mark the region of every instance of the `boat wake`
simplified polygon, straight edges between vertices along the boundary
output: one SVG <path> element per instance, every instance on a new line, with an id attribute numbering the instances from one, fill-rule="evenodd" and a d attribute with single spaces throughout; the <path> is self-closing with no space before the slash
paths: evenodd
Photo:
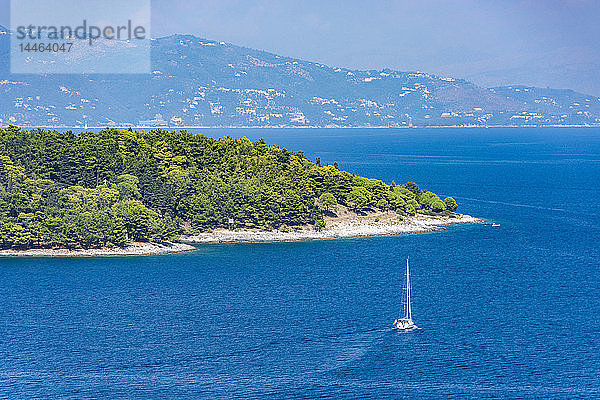
<path id="1" fill-rule="evenodd" d="M 486 200 L 466 197 L 453 196 L 457 199 L 473 201 L 486 203 L 491 204 L 497 204 L 518 207 L 536 209 L 554 211 L 558 211 L 567 212 L 568 210 L 560 208 L 548 207 L 539 206 L 523 204 L 514 203 L 498 201 L 490 200 Z"/>
<path id="2" fill-rule="evenodd" d="M 350 368 L 366 355 L 373 347 L 381 343 L 384 339 L 388 330 L 387 328 L 378 328 L 357 332 L 353 334 L 344 334 L 337 337 L 337 339 L 331 342 L 326 356 L 321 365 L 314 369 L 314 373 L 319 373 L 326 372 L 343 368 Z"/>

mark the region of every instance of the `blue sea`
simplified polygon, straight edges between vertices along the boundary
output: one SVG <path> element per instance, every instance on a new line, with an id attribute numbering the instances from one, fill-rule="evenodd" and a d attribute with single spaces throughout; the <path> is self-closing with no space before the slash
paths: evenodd
<path id="1" fill-rule="evenodd" d="M 211 130 L 202 132 L 215 136 L 245 136 L 321 157 L 322 163 L 338 162 L 341 169 L 402 184 L 409 179 L 442 196 L 455 196 L 460 211 L 499 223 L 500 227 L 465 225 L 427 234 L 289 243 L 201 245 L 196 252 L 166 256 L 101 258 L 0 258 L 0 398 L 21 399 L 50 398 L 165 399 L 274 398 L 392 399 L 461 398 L 600 398 L 600 128 L 520 128 L 455 129 L 369 129 Z M 403 334 L 390 328 L 400 311 L 405 257 L 410 256 L 414 318 L 421 330 Z"/>

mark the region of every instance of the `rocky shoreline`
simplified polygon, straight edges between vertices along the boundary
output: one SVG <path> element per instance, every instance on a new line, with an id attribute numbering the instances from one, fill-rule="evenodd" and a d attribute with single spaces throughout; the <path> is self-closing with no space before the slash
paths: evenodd
<path id="1" fill-rule="evenodd" d="M 10 249 L 6 250 L 0 250 L 0 257 L 6 256 L 53 257 L 87 257 L 110 256 L 130 256 L 155 255 L 184 252 L 196 250 L 194 246 L 184 243 L 162 242 L 164 243 L 134 243 L 125 247 L 104 248 L 92 249 L 66 249 L 62 248 L 54 249 L 39 249 L 17 250 Z"/>
<path id="2" fill-rule="evenodd" d="M 341 220 L 333 218 L 326 222 L 327 229 L 320 231 L 309 228 L 286 232 L 282 231 L 235 230 L 217 229 L 213 231 L 192 236 L 181 237 L 184 243 L 206 244 L 213 243 L 248 243 L 271 242 L 283 242 L 348 238 L 356 237 L 377 236 L 422 233 L 445 230 L 445 226 L 457 224 L 487 224 L 484 220 L 467 215 L 455 214 L 451 216 L 430 216 L 420 215 L 399 221 L 396 214 L 379 213 L 368 217 L 359 217 Z"/>
<path id="3" fill-rule="evenodd" d="M 318 231 L 310 227 L 292 231 L 286 231 L 232 230 L 220 229 L 192 236 L 181 236 L 181 242 L 145 243 L 134 243 L 125 247 L 90 249 L 68 249 L 60 248 L 56 249 L 0 250 L 0 257 L 16 257 L 20 256 L 39 257 L 87 257 L 110 256 L 133 256 L 156 255 L 193 251 L 198 249 L 191 244 L 286 242 L 316 240 L 423 233 L 444 230 L 447 225 L 462 224 L 489 224 L 485 221 L 468 215 L 458 214 L 439 216 L 416 215 L 402 220 L 398 219 L 398 215 L 392 212 L 377 212 L 359 216 L 347 210 L 343 210 L 334 217 L 325 217 L 326 229 Z"/>

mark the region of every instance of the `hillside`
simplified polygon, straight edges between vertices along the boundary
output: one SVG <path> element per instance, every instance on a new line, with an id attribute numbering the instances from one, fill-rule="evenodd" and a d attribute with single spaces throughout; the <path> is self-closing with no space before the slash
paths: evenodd
<path id="1" fill-rule="evenodd" d="M 341 126 L 398 126 L 421 125 L 446 126 L 478 124 L 484 125 L 600 124 L 600 98 L 570 91 L 516 86 L 486 89 L 463 80 L 417 72 L 403 72 L 386 69 L 363 71 L 328 66 L 187 35 L 176 35 L 157 39 L 152 42 L 152 75 L 18 75 L 9 73 L 8 57 L 10 32 L 0 30 L 0 125 L 43 126 Z"/>
<path id="2" fill-rule="evenodd" d="M 86 132 L 76 135 L 71 132 L 36 130 L 28 131 L 13 126 L 0 130 L 0 249 L 13 248 L 21 249 L 54 247 L 83 248 L 122 246 L 132 242 L 173 240 L 183 233 L 192 235 L 218 228 L 290 231 L 308 226 L 317 230 L 325 228 L 324 217 L 335 213 L 337 205 L 352 209 L 355 215 L 377 210 L 394 212 L 398 219 L 420 213 L 441 213 L 458 207 L 452 198 L 441 200 L 433 193 L 422 190 L 414 183 L 398 186 L 340 171 L 336 166 L 322 166 L 307 159 L 302 152 L 295 153 L 258 141 L 225 137 L 218 140 L 181 131 L 153 130 L 149 132 L 109 129 L 96 133 Z"/>

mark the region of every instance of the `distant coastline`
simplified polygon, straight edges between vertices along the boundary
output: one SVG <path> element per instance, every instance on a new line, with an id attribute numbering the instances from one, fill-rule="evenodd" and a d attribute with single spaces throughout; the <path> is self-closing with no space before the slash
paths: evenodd
<path id="1" fill-rule="evenodd" d="M 599 128 L 600 124 L 549 125 L 448 125 L 423 125 L 401 126 L 389 126 L 385 125 L 381 126 L 370 125 L 348 126 L 296 126 L 292 125 L 250 126 L 232 126 L 226 125 L 204 126 L 195 125 L 189 126 L 151 126 L 135 125 L 125 123 L 121 125 L 85 126 L 41 125 L 18 125 L 24 129 L 54 129 L 87 130 L 92 129 L 96 130 L 110 128 L 122 130 L 127 129 L 147 129 L 151 130 L 155 129 L 174 130 L 199 129 L 427 129 L 450 128 L 465 128 L 469 129 L 482 128 Z M 0 125 L 0 128 L 6 128 L 10 125 Z"/>

